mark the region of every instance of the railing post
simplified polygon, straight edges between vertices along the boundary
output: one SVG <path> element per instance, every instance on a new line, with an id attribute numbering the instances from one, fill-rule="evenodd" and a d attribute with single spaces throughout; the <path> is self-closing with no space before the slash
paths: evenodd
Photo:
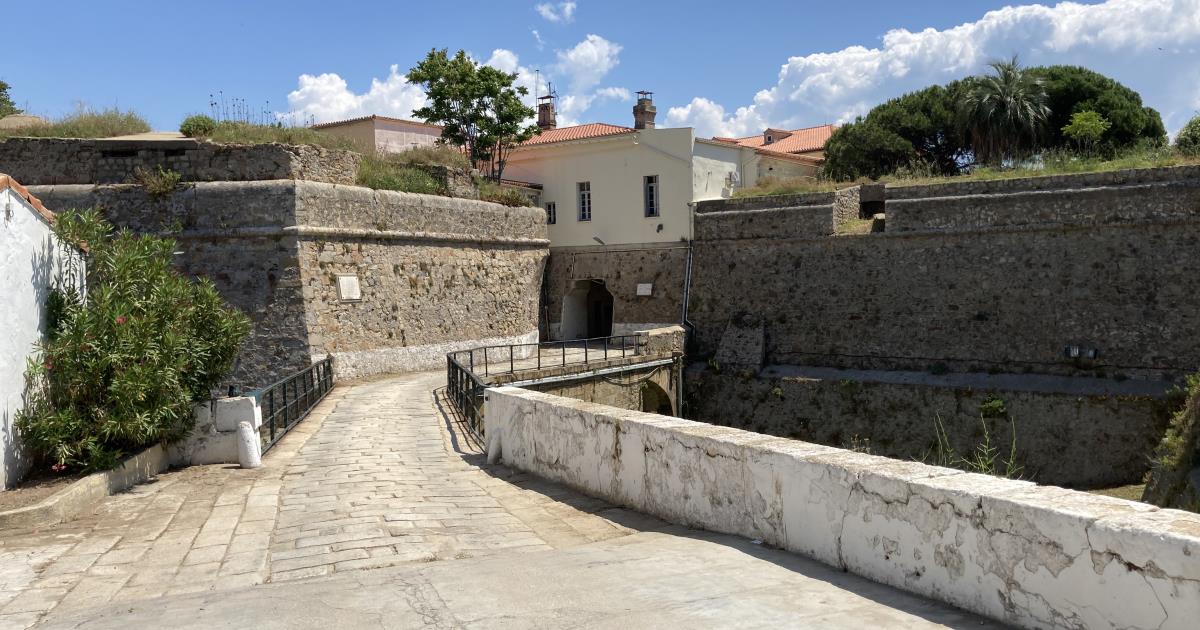
<path id="1" fill-rule="evenodd" d="M 608 355 L 609 337 L 605 337 L 604 340 L 604 359 L 606 360 L 608 359 Z"/>
<path id="2" fill-rule="evenodd" d="M 488 364 L 488 347 L 485 346 L 483 349 L 483 353 L 484 357 L 483 356 L 484 364 L 485 376 L 487 376 L 489 367 Z"/>
<path id="3" fill-rule="evenodd" d="M 585 338 L 584 343 L 584 363 L 585 365 L 589 362 L 588 353 L 589 340 Z"/>
<path id="4" fill-rule="evenodd" d="M 564 340 L 562 343 L 562 365 L 565 366 L 566 364 L 566 343 Z"/>
<path id="5" fill-rule="evenodd" d="M 509 346 L 510 364 L 510 373 L 515 372 L 514 365 L 514 347 L 511 343 Z"/>
<path id="6" fill-rule="evenodd" d="M 535 344 L 535 349 L 537 357 L 537 368 L 540 372 L 541 368 L 541 344 Z"/>

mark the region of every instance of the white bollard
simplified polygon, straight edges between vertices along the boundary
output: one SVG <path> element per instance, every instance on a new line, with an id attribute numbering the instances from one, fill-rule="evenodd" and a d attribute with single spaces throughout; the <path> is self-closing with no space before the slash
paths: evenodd
<path id="1" fill-rule="evenodd" d="M 253 469 L 261 466 L 261 439 L 249 421 L 241 421 L 237 427 L 238 449 L 238 458 L 241 467 Z"/>

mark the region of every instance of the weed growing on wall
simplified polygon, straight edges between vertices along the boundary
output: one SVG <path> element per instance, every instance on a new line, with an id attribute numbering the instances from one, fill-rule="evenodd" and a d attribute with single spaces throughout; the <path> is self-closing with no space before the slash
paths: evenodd
<path id="1" fill-rule="evenodd" d="M 152 200 L 160 200 L 170 195 L 178 186 L 181 180 L 181 174 L 173 170 L 164 170 L 161 166 L 157 166 L 155 171 L 141 167 L 135 168 L 132 176 L 133 182 L 143 187 Z"/>
<path id="2" fill-rule="evenodd" d="M 1017 449 L 1017 434 L 1015 421 L 1009 417 L 1011 439 L 1008 450 L 1007 456 L 1002 456 L 1000 445 L 995 442 L 987 421 L 981 410 L 980 422 L 982 429 L 982 436 L 974 447 L 964 455 L 959 453 L 950 440 L 943 420 L 939 414 L 935 414 L 935 443 L 920 459 L 923 463 L 973 472 L 1016 479 L 1020 477 L 1024 467 L 1019 464 Z M 1004 401 L 999 401 L 1002 409 Z"/>
<path id="3" fill-rule="evenodd" d="M 69 267 L 67 275 L 84 273 L 87 291 L 76 290 L 74 282 L 62 281 L 49 299 L 49 332 L 27 369 L 26 407 L 16 417 L 21 436 L 40 464 L 58 470 L 98 470 L 112 467 L 124 457 L 157 442 L 184 437 L 193 427 L 192 404 L 209 396 L 211 391 L 227 374 L 242 343 L 249 332 L 249 321 L 243 314 L 226 306 L 210 282 L 188 280 L 172 270 L 174 240 L 115 231 L 95 210 L 59 214 L 53 228 L 60 241 L 83 248 L 85 268 Z"/>
<path id="4" fill-rule="evenodd" d="M 149 132 L 151 128 L 147 121 L 135 112 L 113 108 L 98 110 L 82 106 L 73 113 L 44 125 L 31 126 L 8 130 L 0 130 L 0 139 L 10 136 L 20 136 L 58 138 L 103 138 Z"/>

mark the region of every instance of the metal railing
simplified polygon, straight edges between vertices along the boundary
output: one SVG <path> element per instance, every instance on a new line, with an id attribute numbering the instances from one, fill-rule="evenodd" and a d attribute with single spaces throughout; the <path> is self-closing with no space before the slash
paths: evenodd
<path id="1" fill-rule="evenodd" d="M 639 335 L 617 335 L 606 337 L 525 344 L 494 345 L 447 353 L 447 392 L 449 400 L 465 420 L 467 428 L 478 436 L 483 436 L 483 398 L 488 378 L 569 365 L 582 365 L 640 354 Z"/>
<path id="2" fill-rule="evenodd" d="M 263 442 L 263 450 L 264 454 L 303 419 L 325 396 L 332 389 L 334 382 L 332 356 L 323 360 L 293 374 L 259 391 L 259 403 L 265 416 L 260 432 Z"/>

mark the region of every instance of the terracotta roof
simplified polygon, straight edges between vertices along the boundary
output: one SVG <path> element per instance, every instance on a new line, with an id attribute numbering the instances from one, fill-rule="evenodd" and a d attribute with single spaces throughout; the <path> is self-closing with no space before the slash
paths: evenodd
<path id="1" fill-rule="evenodd" d="M 767 145 L 763 134 L 739 138 L 714 137 L 714 140 L 733 143 L 743 146 L 759 148 L 772 153 L 779 153 L 794 154 L 822 150 L 836 128 L 833 124 L 828 124 L 819 126 L 792 130 L 787 130 L 791 135 Z M 775 128 L 767 131 L 777 131 Z"/>
<path id="2" fill-rule="evenodd" d="M 559 142 L 588 139 L 612 136 L 635 132 L 636 130 L 632 128 L 602 123 L 591 123 L 576 126 L 564 127 L 544 131 L 519 145 L 523 147 L 541 145 Z"/>
<path id="3" fill-rule="evenodd" d="M 7 189 L 13 190 L 16 194 L 24 199 L 47 221 L 53 223 L 55 219 L 54 213 L 46 208 L 40 200 L 34 196 L 23 186 L 10 176 L 6 174 L 0 173 L 0 191 Z"/>
<path id="4" fill-rule="evenodd" d="M 369 115 L 360 117 L 311 125 L 311 129 L 320 129 L 345 125 L 359 122 L 367 120 L 380 120 L 388 122 L 393 122 L 410 124 L 425 127 L 437 129 L 441 130 L 441 126 L 420 121 L 404 119 L 375 115 Z"/>

